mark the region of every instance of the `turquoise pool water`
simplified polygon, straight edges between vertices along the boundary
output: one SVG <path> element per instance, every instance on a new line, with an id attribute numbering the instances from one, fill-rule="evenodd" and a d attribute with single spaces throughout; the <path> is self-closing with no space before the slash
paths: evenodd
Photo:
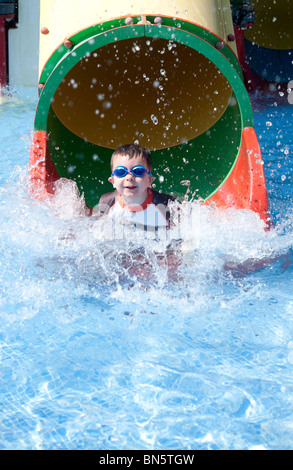
<path id="1" fill-rule="evenodd" d="M 180 232 L 186 246 L 175 276 L 166 268 L 164 242 L 144 240 L 111 239 L 111 231 L 83 216 L 83 203 L 71 187 L 63 187 L 55 199 L 41 203 L 29 197 L 26 180 L 30 141 L 37 99 L 34 90 L 20 89 L 2 99 L 0 106 L 0 241 L 1 245 L 0 270 L 0 449 L 185 449 L 293 449 L 293 278 L 292 255 L 293 237 L 292 106 L 278 106 L 272 98 L 254 100 L 255 118 L 264 160 L 272 213 L 276 226 L 268 233 L 255 215 L 244 211 L 229 212 L 223 217 L 212 210 L 190 203 L 188 210 L 198 221 L 196 236 L 191 237 L 184 222 Z M 141 245 L 147 265 L 141 266 Z"/>

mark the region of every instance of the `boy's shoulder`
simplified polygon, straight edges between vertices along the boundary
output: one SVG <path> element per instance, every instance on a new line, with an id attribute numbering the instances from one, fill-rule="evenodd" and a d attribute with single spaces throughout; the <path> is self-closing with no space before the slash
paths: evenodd
<path id="1" fill-rule="evenodd" d="M 153 204 L 157 205 L 162 204 L 166 206 L 167 206 L 170 201 L 175 201 L 175 198 L 172 196 L 168 194 L 162 193 L 156 190 L 152 189 L 153 195 Z"/>
<path id="2" fill-rule="evenodd" d="M 118 197 L 118 193 L 116 189 L 115 191 L 110 192 L 102 195 L 99 201 L 99 204 L 106 204 L 111 205 L 115 204 L 116 201 Z"/>
<path id="3" fill-rule="evenodd" d="M 113 207 L 117 201 L 119 195 L 118 194 L 117 190 L 111 192 L 103 194 L 100 198 L 97 211 L 94 211 L 94 213 L 100 215 L 104 215 L 108 213 L 111 207 Z M 175 201 L 174 197 L 168 194 L 162 193 L 156 190 L 151 189 L 153 195 L 152 202 L 155 205 L 163 205 L 167 207 L 170 201 Z"/>
<path id="4" fill-rule="evenodd" d="M 155 205 L 163 203 L 164 204 L 168 204 L 169 201 L 175 201 L 174 197 L 168 194 L 160 192 L 151 188 L 152 194 L 153 192 L 153 197 L 152 201 Z M 117 190 L 111 192 L 103 194 L 100 199 L 99 204 L 106 204 L 110 206 L 114 205 L 117 200 L 118 196 L 118 194 Z"/>
<path id="5" fill-rule="evenodd" d="M 111 192 L 103 194 L 100 199 L 96 210 L 94 210 L 93 214 L 96 215 L 101 216 L 107 214 L 112 206 L 114 205 L 117 200 L 118 196 L 118 192 L 116 190 Z"/>

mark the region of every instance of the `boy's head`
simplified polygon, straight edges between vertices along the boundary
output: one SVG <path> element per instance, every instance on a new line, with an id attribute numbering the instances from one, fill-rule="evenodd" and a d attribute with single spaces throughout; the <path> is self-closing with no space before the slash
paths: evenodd
<path id="1" fill-rule="evenodd" d="M 146 200 L 148 192 L 148 188 L 155 178 L 151 175 L 152 163 L 150 153 L 147 149 L 135 144 L 129 144 L 121 147 L 114 152 L 111 159 L 111 168 L 112 174 L 109 180 L 121 196 L 126 205 L 133 204 L 141 205 Z M 143 167 L 147 171 L 141 176 L 136 176 L 130 171 L 136 167 Z M 117 176 L 113 171 L 119 167 L 123 167 L 126 171 L 124 176 Z"/>

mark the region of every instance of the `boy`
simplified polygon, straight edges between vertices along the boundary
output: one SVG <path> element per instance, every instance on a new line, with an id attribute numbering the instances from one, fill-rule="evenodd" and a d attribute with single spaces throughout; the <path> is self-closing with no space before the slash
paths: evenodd
<path id="1" fill-rule="evenodd" d="M 142 226 L 146 230 L 151 227 L 157 230 L 160 227 L 170 227 L 170 211 L 168 206 L 169 202 L 176 200 L 170 195 L 160 193 L 150 188 L 150 186 L 155 179 L 151 174 L 152 164 L 151 157 L 149 151 L 143 147 L 135 144 L 129 144 L 121 147 L 114 152 L 111 159 L 111 169 L 112 173 L 109 179 L 115 189 L 114 192 L 104 194 L 100 199 L 99 204 L 99 215 L 106 214 L 113 218 L 119 218 L 131 222 L 137 226 Z"/>

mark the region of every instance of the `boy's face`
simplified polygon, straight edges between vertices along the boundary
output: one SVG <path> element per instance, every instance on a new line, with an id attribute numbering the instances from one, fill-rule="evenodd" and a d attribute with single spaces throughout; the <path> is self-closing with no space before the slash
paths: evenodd
<path id="1" fill-rule="evenodd" d="M 155 178 L 146 173 L 143 177 L 135 177 L 132 173 L 128 173 L 125 177 L 120 178 L 114 175 L 109 178 L 109 182 L 111 182 L 116 190 L 120 193 L 125 204 L 142 204 L 145 200 L 147 196 L 147 189 L 151 184 Z M 119 166 L 123 166 L 130 170 L 135 166 L 140 165 L 147 169 L 146 163 L 145 159 L 141 156 L 136 156 L 130 159 L 128 156 L 122 155 L 118 155 L 114 158 L 112 171 Z"/>

